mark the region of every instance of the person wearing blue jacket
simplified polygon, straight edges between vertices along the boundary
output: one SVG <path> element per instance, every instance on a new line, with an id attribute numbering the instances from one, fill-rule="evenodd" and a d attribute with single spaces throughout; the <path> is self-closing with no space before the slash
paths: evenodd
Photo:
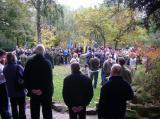
<path id="1" fill-rule="evenodd" d="M 24 69 L 21 65 L 17 64 L 17 60 L 16 55 L 15 55 L 12 53 L 8 53 L 7 56 L 7 63 L 3 70 L 3 71 L 6 81 L 8 92 L 8 94 L 10 98 L 12 113 L 13 119 L 26 119 L 25 108 L 25 95 L 26 97 L 25 88 L 22 86 L 20 89 L 19 86 L 20 85 L 22 84 L 18 84 L 18 81 L 19 77 L 23 77 L 23 73 Z"/>

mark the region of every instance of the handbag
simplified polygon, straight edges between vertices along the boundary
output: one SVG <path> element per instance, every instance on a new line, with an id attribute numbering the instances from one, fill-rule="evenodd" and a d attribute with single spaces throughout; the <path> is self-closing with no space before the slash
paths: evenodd
<path id="1" fill-rule="evenodd" d="M 23 90 L 24 88 L 24 83 L 23 76 L 20 72 L 19 67 L 20 69 L 19 65 L 17 65 L 16 72 L 16 90 L 19 91 Z"/>

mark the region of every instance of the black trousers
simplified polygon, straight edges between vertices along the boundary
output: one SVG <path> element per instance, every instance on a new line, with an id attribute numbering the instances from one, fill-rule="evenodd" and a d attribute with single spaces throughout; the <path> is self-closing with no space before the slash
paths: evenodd
<path id="1" fill-rule="evenodd" d="M 86 119 L 86 107 L 82 107 L 85 108 L 81 111 L 77 113 L 73 112 L 71 107 L 68 107 L 69 111 L 69 115 L 70 119 Z"/>
<path id="2" fill-rule="evenodd" d="M 12 113 L 13 119 L 26 119 L 25 108 L 26 103 L 25 102 L 25 97 L 13 97 L 11 98 L 10 98 Z"/>
<path id="3" fill-rule="evenodd" d="M 52 116 L 52 97 L 44 97 L 46 98 L 39 96 L 35 96 L 31 97 L 30 103 L 31 109 L 31 119 L 40 119 L 40 106 L 42 106 L 42 109 L 43 119 L 53 119 Z"/>
<path id="4" fill-rule="evenodd" d="M 11 117 L 9 110 L 9 103 L 8 96 L 7 92 L 6 85 L 5 83 L 1 84 L 0 85 L 0 114 L 2 119 L 10 119 Z"/>

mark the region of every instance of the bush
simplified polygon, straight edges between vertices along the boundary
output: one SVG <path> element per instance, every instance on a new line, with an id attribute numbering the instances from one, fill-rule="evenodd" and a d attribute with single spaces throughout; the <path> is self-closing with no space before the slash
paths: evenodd
<path id="1" fill-rule="evenodd" d="M 157 59 L 153 59 L 157 61 L 156 62 L 154 68 L 152 68 L 152 69 L 148 71 L 148 78 L 151 80 L 148 80 L 148 88 L 149 90 L 148 91 L 151 95 L 153 97 L 154 103 L 159 103 L 160 97 L 160 57 Z"/>
<path id="2" fill-rule="evenodd" d="M 13 42 L 6 39 L 1 39 L 0 37 L 0 48 L 5 50 L 6 51 L 12 51 L 15 47 L 16 46 L 14 42 L 13 44 Z"/>
<path id="3" fill-rule="evenodd" d="M 159 86 L 160 82 L 160 58 L 158 58 L 156 59 L 150 60 L 150 62 L 154 62 L 154 66 L 153 64 L 151 69 L 146 72 L 145 68 L 143 67 L 145 66 L 140 66 L 136 72 L 134 78 L 133 85 L 133 89 L 134 87 L 136 97 L 143 103 L 148 102 L 153 102 L 151 103 L 155 104 L 159 103 L 160 97 L 160 84 Z"/>
<path id="4" fill-rule="evenodd" d="M 152 98 L 152 96 L 151 96 L 149 92 L 148 94 L 148 87 L 147 89 L 148 85 L 147 87 L 149 81 L 147 80 L 149 80 L 147 75 L 149 75 L 145 73 L 145 67 L 141 65 L 141 66 L 138 67 L 135 73 L 133 80 L 133 87 L 135 94 L 137 100 L 139 100 L 135 102 L 144 104 L 146 102 L 150 102 Z"/>

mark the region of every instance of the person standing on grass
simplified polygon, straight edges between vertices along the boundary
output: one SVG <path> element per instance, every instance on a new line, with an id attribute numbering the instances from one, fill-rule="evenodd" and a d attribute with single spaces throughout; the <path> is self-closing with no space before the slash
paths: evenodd
<path id="1" fill-rule="evenodd" d="M 11 116 L 9 110 L 9 103 L 7 90 L 6 85 L 6 81 L 3 73 L 3 69 L 5 64 L 6 56 L 6 52 L 4 50 L 0 50 L 0 115 L 2 119 L 11 119 Z"/>
<path id="2" fill-rule="evenodd" d="M 86 64 L 85 63 L 84 67 L 82 67 L 81 71 L 84 75 L 89 77 L 90 76 L 89 69 L 88 65 Z"/>
<path id="3" fill-rule="evenodd" d="M 44 57 L 45 51 L 44 45 L 40 44 L 38 45 L 37 45 L 34 51 L 35 55 L 34 57 L 29 60 L 28 61 L 25 68 L 24 73 L 24 79 L 26 86 L 26 87 L 28 90 L 28 94 L 30 97 L 31 115 L 31 119 L 40 119 L 40 106 L 42 106 L 42 110 L 43 116 L 44 119 L 53 119 L 52 114 L 52 99 L 53 91 L 52 72 L 52 66 L 50 62 Z"/>
<path id="4" fill-rule="evenodd" d="M 111 75 L 110 73 L 109 81 L 107 82 L 102 86 L 100 96 L 98 108 L 98 119 L 125 119 L 126 106 L 126 102 L 129 100 L 132 100 L 133 96 L 133 91 L 131 87 L 121 76 L 121 66 L 118 64 L 114 64 L 111 69 Z"/>
<path id="5" fill-rule="evenodd" d="M 125 81 L 126 80 L 130 85 L 132 82 L 132 74 L 130 70 L 125 66 L 124 67 L 125 63 L 125 59 L 122 57 L 121 56 L 118 60 L 120 65 L 121 65 L 122 69 L 121 71 L 121 75 Z"/>
<path id="6" fill-rule="evenodd" d="M 107 81 L 109 76 L 110 76 L 111 68 L 113 64 L 111 56 L 109 56 L 107 60 L 105 60 L 103 64 L 103 68 L 102 69 L 104 70 L 102 70 L 104 74 L 105 78 L 102 79 L 102 85 Z"/>
<path id="7" fill-rule="evenodd" d="M 86 106 L 89 105 L 90 102 L 93 96 L 93 90 L 92 83 L 89 77 L 88 77 L 84 75 L 80 72 L 80 67 L 79 63 L 73 63 L 72 62 L 71 67 L 72 74 L 71 74 L 64 79 L 63 88 L 62 95 L 63 93 L 63 98 L 65 103 L 68 107 L 69 111 L 69 115 L 70 119 L 86 119 Z"/>
<path id="8" fill-rule="evenodd" d="M 78 62 L 79 64 L 80 60 L 78 57 L 78 54 L 76 53 L 74 53 L 72 59 L 70 60 L 70 64 L 75 63 L 73 62 Z"/>
<path id="9" fill-rule="evenodd" d="M 96 57 L 92 58 L 91 58 L 89 62 L 90 76 L 91 79 L 93 83 L 93 87 L 96 88 L 97 86 L 98 78 L 99 68 L 100 64 L 100 60 Z"/>
<path id="10" fill-rule="evenodd" d="M 7 62 L 6 66 L 5 66 L 3 71 L 6 81 L 8 92 L 8 94 L 10 98 L 12 113 L 13 119 L 26 119 L 25 108 L 26 102 L 25 104 L 25 99 L 26 93 L 24 85 L 22 84 L 18 84 L 19 77 L 23 77 L 23 73 L 24 69 L 21 65 L 17 64 L 17 59 L 16 55 L 15 55 L 12 53 L 8 53 L 7 56 Z M 21 85 L 21 87 L 19 86 Z"/>
<path id="11" fill-rule="evenodd" d="M 87 52 L 86 59 L 86 64 L 89 65 L 89 62 L 90 60 L 93 56 L 91 48 L 89 47 Z"/>
<path id="12" fill-rule="evenodd" d="M 133 53 L 132 53 L 129 60 L 129 67 L 132 73 L 132 76 L 134 74 L 137 68 L 137 59 L 135 54 Z"/>

